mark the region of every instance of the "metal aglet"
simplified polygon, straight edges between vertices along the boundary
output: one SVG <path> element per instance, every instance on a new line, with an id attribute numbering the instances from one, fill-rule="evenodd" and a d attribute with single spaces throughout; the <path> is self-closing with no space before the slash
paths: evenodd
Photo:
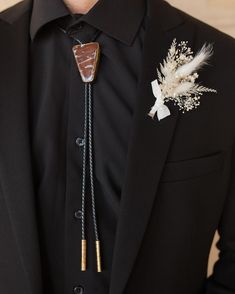
<path id="1" fill-rule="evenodd" d="M 96 241 L 96 250 L 97 264 L 97 272 L 101 272 L 102 271 L 101 266 L 101 255 L 100 251 L 101 253 L 100 246 L 100 241 Z"/>
<path id="2" fill-rule="evenodd" d="M 87 241 L 84 239 L 82 239 L 81 242 L 81 271 L 86 271 L 86 262 L 87 246 Z"/>

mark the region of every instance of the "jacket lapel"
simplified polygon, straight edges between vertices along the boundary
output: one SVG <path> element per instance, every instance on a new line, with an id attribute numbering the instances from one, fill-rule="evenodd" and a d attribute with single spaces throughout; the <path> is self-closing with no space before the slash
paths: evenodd
<path id="1" fill-rule="evenodd" d="M 0 85 L 1 92 L 0 107 L 0 135 L 1 139 L 0 148 L 0 178 L 2 191 L 5 198 L 9 215 L 17 246 L 22 267 L 22 273 L 26 289 L 24 293 L 30 293 L 41 294 L 41 285 L 39 255 L 38 240 L 34 204 L 34 196 L 30 154 L 28 114 L 28 86 L 27 82 L 28 76 L 28 52 L 29 12 L 29 6 L 26 6 L 26 1 L 19 4 L 5 13 L 0 15 L 0 19 L 6 22 L 1 24 L 0 31 L 0 37 L 5 41 L 1 43 L 0 50 L 0 74 L 1 78 Z"/>
<path id="2" fill-rule="evenodd" d="M 142 77 L 139 86 L 139 92 L 134 117 L 134 124 L 132 136 L 130 141 L 128 159 L 128 166 L 124 185 L 121 198 L 121 204 L 113 258 L 113 264 L 110 290 L 110 294 L 122 294 L 127 282 L 142 242 L 143 236 L 150 216 L 153 203 L 156 197 L 157 189 L 161 174 L 163 169 L 179 115 L 177 107 L 168 104 L 172 114 L 159 122 L 157 119 L 153 120 L 147 115 L 155 100 L 151 88 L 150 82 L 156 78 L 156 69 L 165 57 L 170 46 L 175 36 L 178 41 L 187 40 L 192 44 L 192 30 L 185 30 L 182 20 L 177 11 L 172 9 L 166 2 L 158 0 L 148 0 L 149 24 L 146 33 L 143 56 Z"/>

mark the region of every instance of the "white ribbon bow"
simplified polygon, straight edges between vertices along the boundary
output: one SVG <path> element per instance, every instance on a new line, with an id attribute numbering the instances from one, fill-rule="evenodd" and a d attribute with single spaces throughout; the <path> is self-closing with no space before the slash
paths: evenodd
<path id="1" fill-rule="evenodd" d="M 155 103 L 151 109 L 149 113 L 149 116 L 153 118 L 154 118 L 156 112 L 157 112 L 157 116 L 159 121 L 170 115 L 171 115 L 169 108 L 164 104 L 164 101 L 161 89 L 158 83 L 158 81 L 157 79 L 151 82 L 152 88 L 153 93 L 156 98 L 156 102 Z"/>

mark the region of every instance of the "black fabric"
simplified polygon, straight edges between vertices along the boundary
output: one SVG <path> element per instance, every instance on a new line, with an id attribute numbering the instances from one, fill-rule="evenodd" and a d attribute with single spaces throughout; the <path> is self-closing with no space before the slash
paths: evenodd
<path id="1" fill-rule="evenodd" d="M 130 129 L 126 170 L 118 210 L 118 220 L 112 257 L 112 269 L 110 275 L 110 294 L 150 294 L 154 293 L 175 294 L 235 294 L 235 247 L 234 243 L 235 235 L 235 141 L 234 92 L 235 42 L 233 38 L 174 8 L 164 1 L 158 0 L 146 0 L 149 10 L 143 45 L 142 63 Z M 37 204 L 37 190 L 33 178 L 30 129 L 31 125 L 30 89 L 30 46 L 32 41 L 30 33 L 31 0 L 25 1 L 0 14 L 0 139 L 0 293 L 9 294 L 19 293 L 30 294 L 44 294 L 42 279 L 42 270 L 36 212 Z M 200 72 L 199 81 L 202 85 L 217 89 L 218 94 L 206 93 L 201 97 L 201 104 L 196 110 L 182 114 L 174 104 L 166 102 L 172 114 L 160 122 L 156 119 L 151 119 L 147 114 L 155 100 L 150 84 L 157 76 L 156 69 L 165 57 L 174 37 L 179 41 L 186 41 L 195 53 L 203 46 L 204 42 L 213 43 L 214 53 L 208 65 Z M 221 252 L 213 273 L 208 279 L 207 274 L 208 257 L 214 234 L 217 228 L 221 238 L 217 245 Z M 66 294 L 87 291 L 78 285 L 75 289 L 71 287 Z M 124 1 L 134 7 L 135 2 Z M 129 37 L 125 38 L 125 45 L 130 42 Z"/>
<path id="2" fill-rule="evenodd" d="M 33 34 L 31 45 L 30 73 L 31 81 L 30 99 L 31 131 L 34 172 L 37 206 L 39 218 L 41 253 L 44 283 L 44 293 L 68 293 L 77 285 L 82 285 L 87 293 L 95 293 L 99 294 L 108 293 L 116 228 L 119 214 L 119 205 L 124 177 L 126 169 L 128 144 L 133 121 L 133 112 L 136 101 L 138 80 L 140 75 L 143 42 L 145 34 L 144 10 L 140 10 L 140 5 L 131 10 L 118 11 L 114 3 L 108 13 L 120 15 L 125 14 L 129 22 L 135 22 L 135 27 L 126 27 L 125 32 L 121 26 L 118 34 L 121 40 L 116 39 L 112 29 L 116 24 L 110 22 L 108 34 L 98 29 L 100 18 L 105 25 L 107 12 L 104 7 L 94 6 L 87 15 L 70 15 L 64 6 L 62 1 L 54 1 L 47 7 L 42 7 L 46 2 L 37 0 L 34 4 L 31 21 L 31 30 Z M 93 136 L 95 191 L 98 231 L 101 239 L 102 273 L 96 273 L 96 262 L 94 233 L 91 215 L 91 206 L 90 181 L 87 177 L 86 214 L 86 222 L 85 231 L 88 244 L 88 268 L 86 272 L 80 272 L 81 254 L 81 220 L 73 216 L 81 207 L 82 175 L 82 163 L 83 147 L 78 144 L 78 138 L 83 139 L 84 115 L 84 85 L 79 74 L 72 50 L 73 45 L 78 44 L 77 38 L 83 43 L 94 41 L 100 42 L 101 50 L 101 58 L 97 78 L 92 86 L 93 104 Z M 126 35 L 132 42 L 129 46 L 124 43 Z M 136 37 L 132 41 L 131 37 L 136 32 Z M 99 17 L 96 25 L 96 12 Z M 87 176 L 90 167 L 87 163 Z"/>

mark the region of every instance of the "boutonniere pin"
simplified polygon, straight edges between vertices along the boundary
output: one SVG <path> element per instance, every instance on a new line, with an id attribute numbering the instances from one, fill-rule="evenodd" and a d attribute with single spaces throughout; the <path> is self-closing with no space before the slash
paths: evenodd
<path id="1" fill-rule="evenodd" d="M 197 108 L 200 104 L 200 98 L 204 92 L 218 92 L 214 89 L 208 88 L 196 83 L 196 80 L 199 76 L 197 72 L 203 65 L 207 64 L 207 60 L 213 55 L 212 45 L 208 45 L 204 44 L 200 51 L 193 58 L 193 53 L 190 47 L 187 46 L 188 41 L 182 41 L 179 43 L 174 39 L 167 56 L 160 65 L 160 69 L 157 69 L 157 74 L 158 78 L 151 82 L 152 90 L 156 100 L 148 115 L 153 118 L 157 112 L 158 121 L 170 115 L 170 111 L 165 102 L 169 101 L 173 101 L 183 113 Z"/>

